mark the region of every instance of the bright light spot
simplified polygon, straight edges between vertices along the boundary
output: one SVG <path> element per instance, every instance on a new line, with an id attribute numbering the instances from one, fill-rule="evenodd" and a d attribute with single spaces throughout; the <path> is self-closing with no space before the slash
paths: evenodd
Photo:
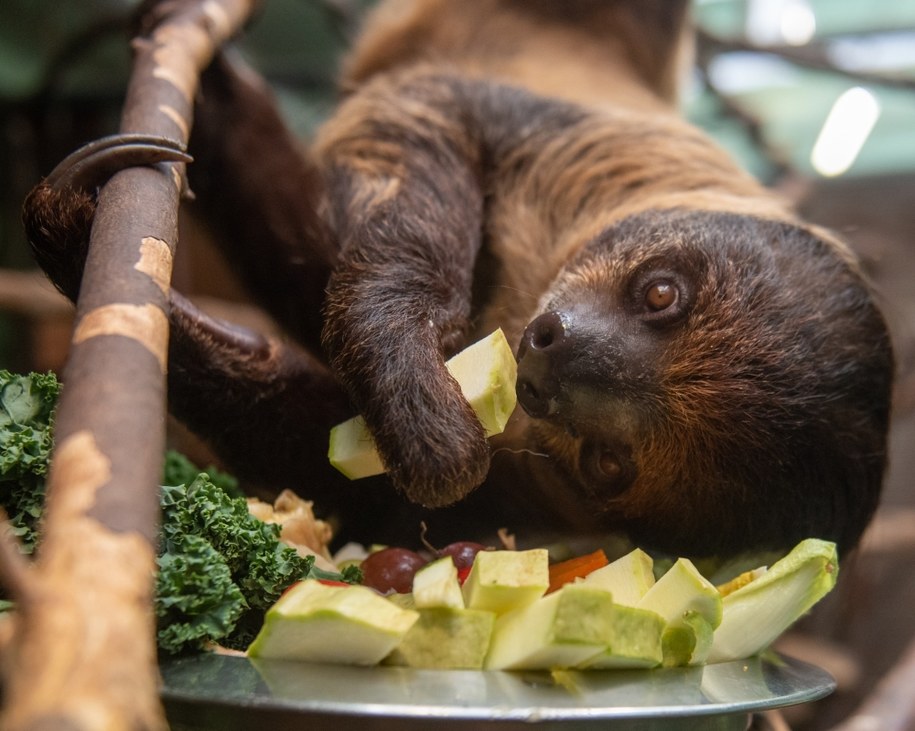
<path id="1" fill-rule="evenodd" d="M 879 103 L 872 93 L 861 87 L 855 87 L 843 93 L 835 102 L 826 119 L 812 150 L 811 163 L 814 169 L 823 176 L 832 177 L 844 173 L 851 167 L 872 130 L 880 114 Z"/>
<path id="2" fill-rule="evenodd" d="M 816 32 L 816 17 L 810 5 L 804 0 L 796 0 L 785 5 L 782 10 L 780 20 L 780 33 L 785 43 L 795 46 L 803 46 L 812 40 Z"/>
<path id="3" fill-rule="evenodd" d="M 803 45 L 812 39 L 816 30 L 816 20 L 814 12 L 808 0 L 749 0 L 746 13 L 746 36 L 754 43 L 762 46 L 787 44 L 792 45 Z"/>
<path id="4" fill-rule="evenodd" d="M 796 86 L 801 78 L 796 66 L 785 60 L 773 55 L 750 52 L 729 52 L 716 55 L 709 64 L 708 74 L 711 84 L 719 91 L 726 94 L 742 94 L 776 88 L 791 88 Z"/>

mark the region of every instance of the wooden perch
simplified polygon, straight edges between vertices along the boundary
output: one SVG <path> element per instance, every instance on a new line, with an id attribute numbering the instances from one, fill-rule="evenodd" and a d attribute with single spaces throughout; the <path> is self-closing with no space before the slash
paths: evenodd
<path id="1" fill-rule="evenodd" d="M 165 368 L 168 340 L 167 302 L 176 238 L 178 205 L 184 179 L 183 164 L 163 163 L 118 171 L 100 191 L 71 344 L 71 355 L 63 373 L 64 390 L 58 409 L 42 539 L 35 564 L 26 565 L 9 540 L 0 541 L 0 573 L 17 602 L 12 635 L 3 651 L 5 705 L 0 726 L 8 731 L 31 729 L 163 729 L 167 725 L 158 699 L 154 615 L 152 610 L 160 479 L 165 436 Z M 237 32 L 253 11 L 255 0 L 174 0 L 153 6 L 148 31 L 134 41 L 135 58 L 119 131 L 124 135 L 145 134 L 187 144 L 199 75 L 220 45 Z"/>

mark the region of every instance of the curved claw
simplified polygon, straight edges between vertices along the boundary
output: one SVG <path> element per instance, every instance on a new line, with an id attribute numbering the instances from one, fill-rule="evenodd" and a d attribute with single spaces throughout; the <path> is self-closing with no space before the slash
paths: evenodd
<path id="1" fill-rule="evenodd" d="M 88 249 L 89 234 L 95 211 L 95 190 L 117 172 L 132 167 L 151 165 L 162 162 L 189 162 L 193 159 L 185 151 L 181 142 L 163 137 L 139 134 L 119 134 L 100 139 L 81 147 L 60 162 L 50 174 L 29 193 L 23 206 L 23 224 L 36 260 L 55 285 L 71 300 L 76 301 L 79 291 L 83 268 Z"/>
<path id="2" fill-rule="evenodd" d="M 102 138 L 87 144 L 70 154 L 56 166 L 46 178 L 44 182 L 54 190 L 69 188 L 81 190 L 93 190 L 117 172 L 130 167 L 156 164 L 162 162 L 191 162 L 192 158 L 186 151 L 184 144 L 179 141 L 159 136 L 139 134 L 118 134 Z"/>

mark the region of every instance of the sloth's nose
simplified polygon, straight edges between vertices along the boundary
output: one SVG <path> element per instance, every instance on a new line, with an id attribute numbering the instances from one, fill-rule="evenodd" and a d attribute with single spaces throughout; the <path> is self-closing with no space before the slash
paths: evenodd
<path id="1" fill-rule="evenodd" d="M 549 312 L 540 315 L 530 322 L 523 334 L 518 353 L 518 375 L 516 388 L 519 401 L 527 413 L 534 418 L 542 418 L 557 412 L 561 384 L 560 374 L 572 351 L 572 337 L 560 312 Z"/>

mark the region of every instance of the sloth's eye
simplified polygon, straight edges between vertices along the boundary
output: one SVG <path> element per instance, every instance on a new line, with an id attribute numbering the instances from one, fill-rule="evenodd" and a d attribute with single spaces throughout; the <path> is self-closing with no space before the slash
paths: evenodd
<path id="1" fill-rule="evenodd" d="M 621 444 L 613 445 L 603 444 L 599 442 L 585 442 L 580 453 L 580 467 L 594 494 L 605 496 L 614 496 L 623 493 L 634 481 L 636 474 L 636 468 L 632 460 L 629 447 Z"/>
<path id="2" fill-rule="evenodd" d="M 619 460 L 614 452 L 604 451 L 599 456 L 597 462 L 597 467 L 602 477 L 609 480 L 614 480 L 621 476 L 623 470 Z"/>
<path id="3" fill-rule="evenodd" d="M 676 303 L 678 298 L 678 291 L 675 285 L 669 281 L 665 280 L 658 280 L 650 284 L 645 291 L 644 297 L 645 303 L 649 310 L 657 312 L 667 309 Z"/>

